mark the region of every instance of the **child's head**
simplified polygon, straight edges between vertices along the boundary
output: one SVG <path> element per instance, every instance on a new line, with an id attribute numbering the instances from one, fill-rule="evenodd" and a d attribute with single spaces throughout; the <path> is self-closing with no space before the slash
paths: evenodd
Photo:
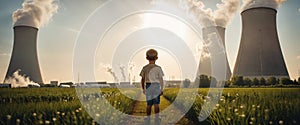
<path id="1" fill-rule="evenodd" d="M 151 49 L 146 52 L 146 56 L 147 60 L 152 61 L 154 61 L 158 59 L 158 55 L 157 57 L 158 53 L 156 50 L 152 49 Z"/>

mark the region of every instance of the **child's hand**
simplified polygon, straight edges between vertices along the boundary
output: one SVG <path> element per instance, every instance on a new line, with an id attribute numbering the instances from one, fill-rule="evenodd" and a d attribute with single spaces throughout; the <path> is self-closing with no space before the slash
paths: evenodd
<path id="1" fill-rule="evenodd" d="M 146 94 L 146 92 L 144 88 L 143 90 L 143 94 Z"/>

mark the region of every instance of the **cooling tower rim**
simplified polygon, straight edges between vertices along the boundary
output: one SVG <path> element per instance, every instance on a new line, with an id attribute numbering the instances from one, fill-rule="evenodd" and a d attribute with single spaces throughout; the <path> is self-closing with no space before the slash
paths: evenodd
<path id="1" fill-rule="evenodd" d="M 32 28 L 38 30 L 40 29 L 37 28 L 32 26 L 22 25 L 16 25 L 18 26 L 14 26 L 13 29 L 20 27 L 25 27 Z"/>
<path id="2" fill-rule="evenodd" d="M 245 13 L 244 12 L 253 10 L 258 9 L 267 9 L 274 10 L 277 14 L 277 10 L 273 8 L 269 7 L 252 7 L 254 8 L 249 8 L 242 11 L 241 14 Z"/>

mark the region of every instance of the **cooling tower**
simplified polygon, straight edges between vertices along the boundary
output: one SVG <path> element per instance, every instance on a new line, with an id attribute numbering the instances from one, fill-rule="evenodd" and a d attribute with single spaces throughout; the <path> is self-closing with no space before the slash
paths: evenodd
<path id="1" fill-rule="evenodd" d="M 203 36 L 204 42 L 208 43 L 208 34 L 209 34 L 216 31 L 219 35 L 222 41 L 222 43 L 221 43 L 224 47 L 225 49 L 225 28 L 218 26 L 212 26 L 214 27 L 210 27 L 204 28 L 202 29 L 203 33 Z M 205 56 L 201 55 L 201 57 L 199 65 L 198 71 L 200 75 L 204 75 L 211 76 L 211 61 L 209 56 Z M 228 61 L 227 57 L 226 58 L 226 80 L 229 80 L 231 77 L 231 72 Z M 203 47 L 204 51 L 204 52 L 208 52 L 208 48 Z M 227 54 L 225 55 L 227 56 Z"/>
<path id="2" fill-rule="evenodd" d="M 242 76 L 250 78 L 258 77 L 256 78 L 265 77 L 263 78 L 272 77 L 277 77 L 275 78 L 285 77 L 289 78 L 289 76 L 281 50 L 277 32 L 276 19 L 277 12 L 275 9 L 264 7 L 257 8 L 253 8 L 245 10 L 241 13 L 242 19 L 242 34 L 240 46 L 234 70 L 234 76 Z"/>
<path id="3" fill-rule="evenodd" d="M 6 79 L 12 76 L 15 71 L 20 70 L 19 74 L 30 78 L 31 81 L 42 84 L 43 83 L 40 70 L 37 53 L 37 37 L 38 29 L 33 27 L 25 26 L 15 26 L 14 29 L 14 41 L 13 50 L 8 70 L 6 75 Z"/>

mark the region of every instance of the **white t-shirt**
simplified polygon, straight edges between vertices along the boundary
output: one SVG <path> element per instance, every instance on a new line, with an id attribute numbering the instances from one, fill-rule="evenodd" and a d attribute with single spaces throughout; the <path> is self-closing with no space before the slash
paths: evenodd
<path id="1" fill-rule="evenodd" d="M 161 67 L 155 64 L 147 64 L 149 65 L 145 65 L 141 71 L 140 74 L 140 76 L 145 78 L 145 82 L 148 83 L 159 83 L 160 77 L 161 79 L 164 75 L 163 71 L 162 71 Z"/>

